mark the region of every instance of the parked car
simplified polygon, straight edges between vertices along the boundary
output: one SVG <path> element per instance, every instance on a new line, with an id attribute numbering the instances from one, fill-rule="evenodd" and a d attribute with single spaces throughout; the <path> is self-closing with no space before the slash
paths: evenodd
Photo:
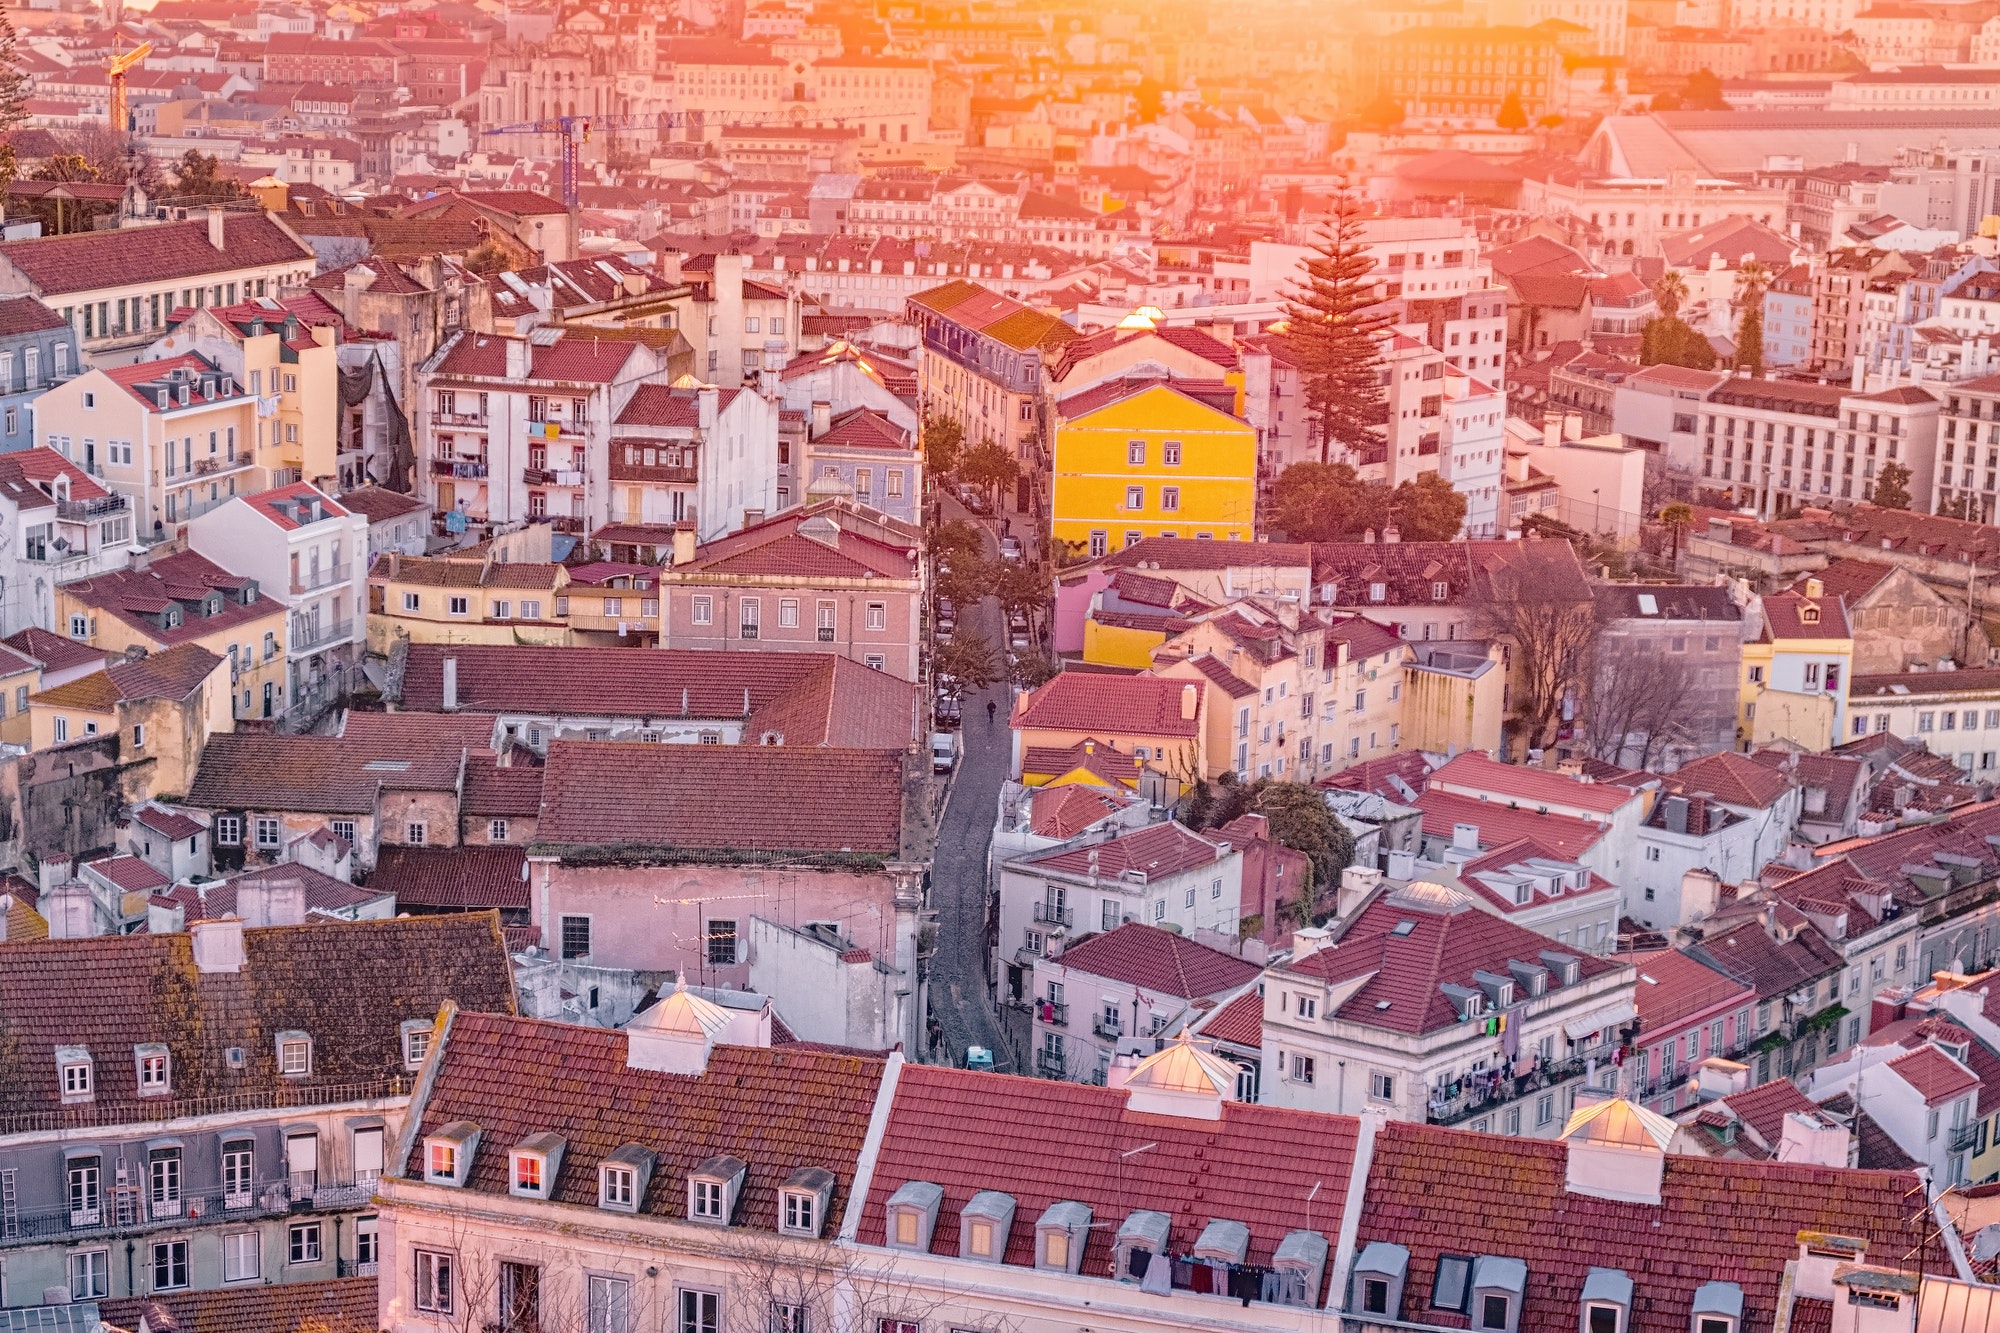
<path id="1" fill-rule="evenodd" d="M 937 645 L 942 646 L 949 644 L 952 640 L 955 626 L 952 622 L 940 622 L 935 629 L 934 639 Z"/>
<path id="2" fill-rule="evenodd" d="M 1027 628 L 1027 621 L 1024 613 L 1017 608 L 1009 612 L 1008 619 L 1008 624 L 1010 631 L 1016 631 L 1025 632 Z"/>
<path id="3" fill-rule="evenodd" d="M 960 726 L 962 719 L 962 706 L 959 699 L 941 696 L 936 702 L 934 713 L 934 723 L 938 726 L 948 728 Z"/>
<path id="4" fill-rule="evenodd" d="M 1003 560 L 1013 562 L 1022 560 L 1023 550 L 1020 540 L 1010 536 L 1000 539 L 1000 552 Z"/>
<path id="5" fill-rule="evenodd" d="M 1031 643 L 1030 634 L 1024 629 L 1019 629 L 1011 632 L 1009 641 L 1010 649 L 1027 649 Z"/>
<path id="6" fill-rule="evenodd" d="M 942 774 L 951 772 L 957 762 L 959 745 L 959 738 L 954 732 L 933 732 L 930 738 L 934 773 Z"/>

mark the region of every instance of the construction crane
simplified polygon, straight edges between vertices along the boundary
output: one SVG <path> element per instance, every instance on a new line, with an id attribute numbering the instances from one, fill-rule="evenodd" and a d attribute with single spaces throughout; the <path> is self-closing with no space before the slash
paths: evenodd
<path id="1" fill-rule="evenodd" d="M 702 111 L 666 111 L 652 114 L 632 115 L 566 115 L 513 124 L 483 131 L 484 135 L 551 134 L 561 136 L 562 203 L 572 211 L 579 207 L 578 178 L 578 144 L 588 142 L 593 128 L 606 131 L 654 130 L 663 133 L 671 129 L 712 125 L 727 126 L 790 125 L 795 122 L 783 115 L 748 118 L 712 117 Z M 871 113 L 855 112 L 832 119 L 837 126 L 851 119 L 866 119 Z"/>
<path id="2" fill-rule="evenodd" d="M 128 110 L 126 81 L 128 71 L 142 62 L 155 49 L 149 40 L 128 52 L 114 52 L 106 66 L 110 87 L 109 122 L 112 129 L 119 134 L 129 133 L 133 127 L 128 118 Z"/>

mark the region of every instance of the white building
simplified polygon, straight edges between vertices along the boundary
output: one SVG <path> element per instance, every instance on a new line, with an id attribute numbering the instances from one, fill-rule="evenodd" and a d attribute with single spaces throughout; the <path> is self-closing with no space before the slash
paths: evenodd
<path id="1" fill-rule="evenodd" d="M 194 518 L 186 529 L 189 546 L 231 573 L 255 579 L 259 587 L 287 607 L 288 705 L 295 716 L 340 699 L 352 685 L 366 638 L 368 519 L 350 511 L 304 482 L 232 499 Z"/>

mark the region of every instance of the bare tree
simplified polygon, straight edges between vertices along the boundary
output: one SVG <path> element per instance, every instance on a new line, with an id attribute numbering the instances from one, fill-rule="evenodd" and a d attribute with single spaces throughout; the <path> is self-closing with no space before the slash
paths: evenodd
<path id="1" fill-rule="evenodd" d="M 660 1321 L 650 1306 L 651 1284 L 627 1280 L 620 1297 L 608 1299 L 590 1289 L 591 1276 L 582 1270 L 583 1253 L 568 1247 L 510 1249 L 518 1258 L 501 1259 L 493 1251 L 496 1236 L 466 1227 L 455 1217 L 445 1238 L 439 1241 L 419 1240 L 416 1281 L 421 1295 L 429 1298 L 424 1314 L 452 1333 L 614 1333 L 656 1327 Z M 428 1256 L 442 1256 L 442 1273 L 437 1266 Z M 593 1301 L 600 1307 L 593 1318 Z"/>
<path id="2" fill-rule="evenodd" d="M 1553 740 L 1566 703 L 1584 696 L 1597 638 L 1597 620 L 1589 589 L 1566 543 L 1543 541 L 1523 544 L 1512 559 L 1487 569 L 1473 599 L 1474 620 L 1478 632 L 1507 646 L 1514 707 L 1528 748 L 1545 747 Z M 1533 548 L 1545 546 L 1562 553 L 1554 559 Z"/>
<path id="3" fill-rule="evenodd" d="M 761 1313 L 767 1333 L 878 1333 L 903 1327 L 927 1327 L 947 1311 L 951 1327 L 986 1333 L 1019 1333 L 1011 1318 L 983 1314 L 943 1288 L 920 1283 L 899 1272 L 894 1256 L 871 1254 L 833 1245 L 744 1232 L 731 1234 L 723 1252 L 733 1268 L 732 1284 L 738 1303 L 748 1307 L 738 1326 L 753 1329 Z"/>
<path id="4" fill-rule="evenodd" d="M 1584 713 L 1591 753 L 1607 762 L 1625 764 L 1627 754 L 1634 754 L 1638 768 L 1650 769 L 1672 744 L 1693 739 L 1683 719 L 1693 699 L 1694 676 L 1684 657 L 1660 651 L 1657 643 L 1624 636 L 1603 636 L 1596 647 L 1593 677 Z"/>

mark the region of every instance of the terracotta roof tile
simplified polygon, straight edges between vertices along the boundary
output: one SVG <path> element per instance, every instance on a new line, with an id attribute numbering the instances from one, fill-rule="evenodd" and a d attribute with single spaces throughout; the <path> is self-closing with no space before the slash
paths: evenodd
<path id="1" fill-rule="evenodd" d="M 329 1279 L 199 1291 L 163 1292 L 149 1296 L 102 1299 L 97 1303 L 100 1316 L 107 1326 L 130 1333 L 138 1329 L 142 1317 L 153 1333 L 302 1333 L 308 1329 L 330 1333 L 372 1333 L 379 1325 L 377 1280 L 373 1277 Z"/>
<path id="2" fill-rule="evenodd" d="M 1888 1062 L 1888 1067 L 1921 1095 L 1927 1106 L 1937 1106 L 1979 1087 L 1979 1078 L 1935 1046 L 1926 1045 Z"/>
<path id="3" fill-rule="evenodd" d="M 1189 939 L 1179 933 L 1140 922 L 1127 922 L 1108 932 L 1086 936 L 1067 946 L 1052 961 L 1063 968 L 1186 999 L 1217 995 L 1248 983 L 1263 971 L 1259 965 Z"/>
<path id="4" fill-rule="evenodd" d="M 526 910 L 530 905 L 524 846 L 409 847 L 384 845 L 378 852 L 375 867 L 366 881 L 370 890 L 395 893 L 399 911 L 406 908 L 449 909 L 490 908 Z"/>
<path id="5" fill-rule="evenodd" d="M 1786 774 L 1749 756 L 1723 751 L 1693 760 L 1660 779 L 1663 791 L 1689 795 L 1705 794 L 1728 805 L 1755 808 L 1768 808 L 1783 798 L 1794 785 Z"/>
<path id="6" fill-rule="evenodd" d="M 311 270 L 314 252 L 261 213 L 236 213 L 224 215 L 224 246 L 219 250 L 210 244 L 207 220 L 167 223 L 103 232 L 89 232 L 0 243 L 0 256 L 25 275 L 38 295 L 46 297 L 93 290 L 106 285 L 156 284 L 211 273 L 235 272 L 243 268 L 296 262 Z"/>
<path id="7" fill-rule="evenodd" d="M 1026 696 L 1012 723 L 1016 729 L 1049 729 L 1130 735 L 1192 738 L 1198 734 L 1198 719 L 1183 717 L 1183 690 L 1197 690 L 1191 682 L 1139 676 L 1114 676 L 1067 672 L 1060 674 Z"/>

